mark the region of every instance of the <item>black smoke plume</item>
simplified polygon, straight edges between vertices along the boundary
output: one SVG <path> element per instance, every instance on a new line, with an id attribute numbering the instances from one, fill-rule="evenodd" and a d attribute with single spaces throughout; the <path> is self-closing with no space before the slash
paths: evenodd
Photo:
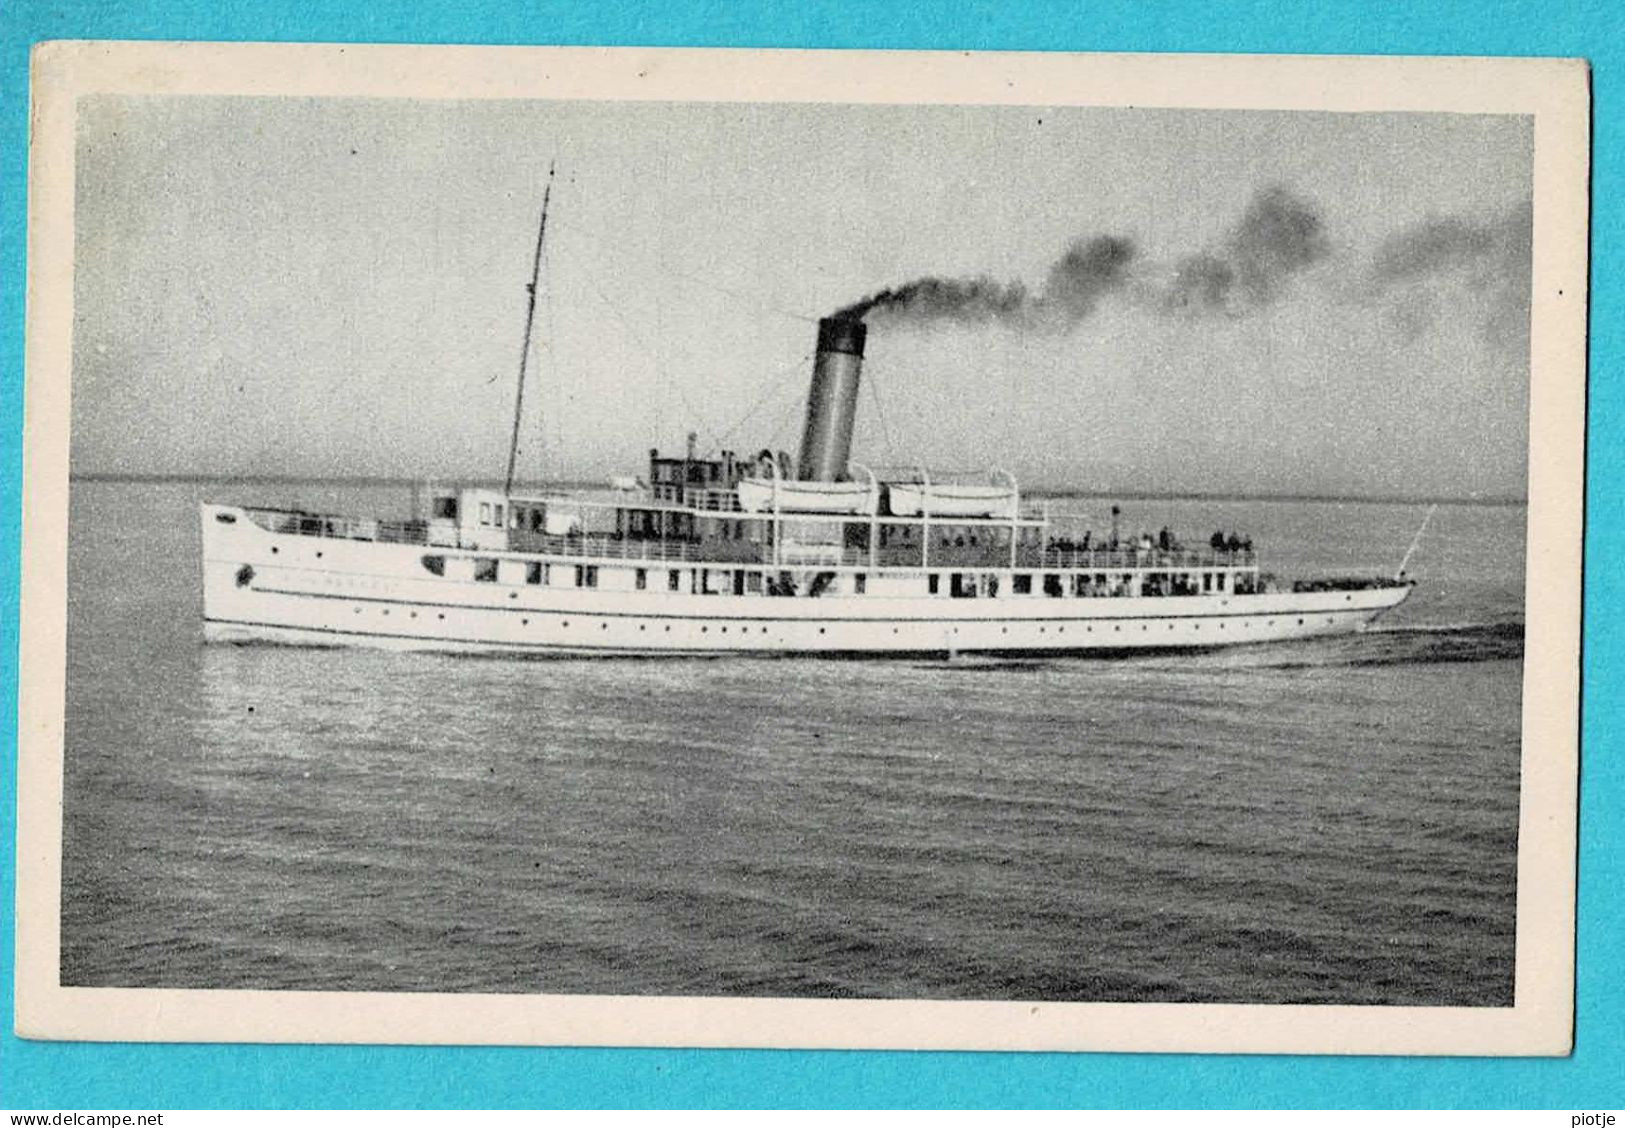
<path id="1" fill-rule="evenodd" d="M 1487 340 L 1522 350 L 1527 347 L 1532 243 L 1532 209 L 1527 200 L 1501 216 L 1478 220 L 1439 216 L 1405 228 L 1383 240 L 1371 257 L 1366 286 L 1369 295 L 1386 304 L 1390 319 L 1407 341 L 1420 337 L 1445 317 L 1477 322 Z"/>
<path id="2" fill-rule="evenodd" d="M 1073 240 L 1049 268 L 1042 290 L 1034 292 L 1020 282 L 1002 283 L 987 277 L 963 278 L 925 277 L 882 290 L 836 311 L 835 317 L 859 320 L 869 318 L 904 324 L 1005 324 L 1064 332 L 1085 319 L 1106 299 L 1131 285 L 1139 268 L 1135 243 L 1119 235 L 1099 235 Z M 1257 192 L 1222 247 L 1189 256 L 1175 266 L 1171 284 L 1137 286 L 1139 298 L 1152 293 L 1151 305 L 1168 312 L 1240 314 L 1272 303 L 1293 275 L 1326 257 L 1331 247 L 1316 209 L 1284 188 L 1273 187 Z"/>
<path id="3" fill-rule="evenodd" d="M 1496 234 L 1491 227 L 1452 217 L 1427 221 L 1390 237 L 1379 246 L 1373 261 L 1373 274 L 1383 284 L 1401 283 L 1468 265 L 1480 260 L 1496 246 Z"/>
<path id="4" fill-rule="evenodd" d="M 1384 240 L 1373 257 L 1372 272 L 1377 285 L 1391 286 L 1456 271 L 1483 284 L 1494 283 L 1511 272 L 1519 282 L 1526 281 L 1521 272 L 1528 271 L 1532 239 L 1531 204 L 1527 201 L 1498 218 L 1478 223 L 1453 217 L 1431 219 L 1403 230 Z"/>
<path id="5" fill-rule="evenodd" d="M 926 277 L 877 292 L 837 311 L 835 317 L 856 320 L 872 318 L 912 324 L 947 323 L 970 324 L 1001 323 L 1056 329 L 1068 329 L 1092 313 L 1102 298 L 1127 284 L 1136 250 L 1128 239 L 1105 235 L 1075 240 L 1049 268 L 1044 289 L 1035 294 L 1020 282 L 1000 283 L 986 277 L 964 279 Z"/>
<path id="6" fill-rule="evenodd" d="M 1276 300 L 1292 276 L 1326 258 L 1331 249 L 1322 220 L 1313 206 L 1282 187 L 1274 186 L 1254 195 L 1241 219 L 1218 250 L 1197 253 L 1179 261 L 1162 303 L 1169 311 L 1193 314 L 1241 314 L 1267 306 Z"/>

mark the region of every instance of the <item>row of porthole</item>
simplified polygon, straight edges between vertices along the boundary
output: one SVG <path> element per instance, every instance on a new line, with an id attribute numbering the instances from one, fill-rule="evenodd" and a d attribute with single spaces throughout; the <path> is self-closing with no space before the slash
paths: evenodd
<path id="1" fill-rule="evenodd" d="M 1178 624 L 1168 623 L 1168 630 L 1175 630 Z M 1114 625 L 1113 632 L 1121 632 L 1122 625 Z M 1326 621 L 1329 625 L 1335 622 L 1334 617 L 1328 616 Z M 1094 628 L 1091 624 L 1085 627 L 1086 632 L 1092 633 Z M 1220 630 L 1226 629 L 1227 624 L 1221 622 L 1217 625 Z M 1142 632 L 1150 630 L 1148 625 L 1142 623 L 1141 628 Z M 1299 618 L 1296 625 L 1305 625 L 1306 619 Z M 960 633 L 960 627 L 952 627 L 952 633 L 956 634 Z M 1266 625 L 1275 626 L 1276 620 L 1268 620 Z M 1197 623 L 1192 626 L 1196 630 L 1201 630 L 1201 623 Z M 1058 633 L 1065 633 L 1065 626 L 1057 628 Z M 1244 621 L 1244 626 L 1249 628 L 1253 624 L 1249 621 Z M 1047 628 L 1040 626 L 1039 633 L 1045 633 Z M 1008 633 L 1009 627 L 1003 627 L 1002 633 Z"/>
<path id="2" fill-rule="evenodd" d="M 521 618 L 521 626 L 530 625 L 530 618 Z M 561 626 L 567 629 L 570 625 L 569 620 L 561 620 Z M 417 611 L 411 611 L 408 616 L 413 619 L 419 618 Z M 701 633 L 708 633 L 709 625 L 701 625 Z M 381 614 L 387 617 L 390 613 L 389 608 L 383 608 Z M 609 624 L 605 622 L 600 624 L 600 630 L 607 630 Z M 960 634 L 960 627 L 952 627 L 952 634 Z M 353 609 L 355 614 L 361 614 L 363 609 L 358 606 Z M 726 625 L 720 628 L 722 634 L 727 634 L 729 629 Z M 1328 616 L 1326 621 L 1329 625 L 1335 622 L 1334 617 Z M 740 628 L 740 634 L 749 634 L 749 628 Z M 1176 629 L 1177 624 L 1171 623 L 1167 625 L 1170 631 Z M 1114 632 L 1121 632 L 1121 625 L 1113 625 Z M 445 613 L 437 613 L 437 619 L 445 620 Z M 1009 627 L 1002 627 L 1000 632 L 1008 635 Z M 1093 633 L 1093 626 L 1089 625 L 1084 628 L 1089 633 Z M 1297 625 L 1305 625 L 1305 619 L 1298 618 Z M 1149 631 L 1149 625 L 1142 624 L 1142 632 Z M 760 627 L 760 633 L 767 634 L 768 627 Z M 1065 633 L 1066 627 L 1057 627 L 1058 633 Z M 824 635 L 827 628 L 819 627 L 819 634 Z M 667 625 L 663 628 L 666 633 L 671 632 L 671 626 Z M 895 635 L 899 633 L 899 628 L 894 627 L 891 632 Z M 1272 619 L 1266 623 L 1270 626 L 1274 626 L 1276 621 Z M 646 625 L 640 623 L 639 630 L 646 631 Z M 1193 629 L 1200 630 L 1202 624 L 1196 623 Z M 1045 633 L 1047 628 L 1040 626 L 1039 633 Z M 1220 622 L 1219 629 L 1224 630 L 1227 625 Z M 1244 622 L 1244 626 L 1251 627 L 1251 621 Z M 469 610 L 480 610 L 478 607 Z"/>
<path id="3" fill-rule="evenodd" d="M 353 612 L 358 615 L 362 613 L 363 608 L 358 606 L 353 608 Z M 419 617 L 417 611 L 409 611 L 409 617 L 415 619 Z M 390 611 L 387 607 L 381 610 L 381 614 L 386 617 L 390 615 Z M 443 620 L 446 618 L 445 613 L 437 613 L 437 620 Z"/>
<path id="4" fill-rule="evenodd" d="M 521 626 L 530 626 L 530 618 L 521 618 Z M 570 620 L 561 620 L 561 628 L 570 628 Z M 353 614 L 362 614 L 363 607 L 353 607 Z M 413 619 L 419 618 L 417 611 L 411 611 L 408 616 Z M 607 621 L 599 624 L 601 630 L 607 630 L 609 625 Z M 389 616 L 390 611 L 387 607 L 380 611 L 383 616 Z M 708 633 L 709 625 L 701 625 L 701 633 Z M 749 628 L 739 628 L 739 634 L 749 634 Z M 437 620 L 444 620 L 446 615 L 442 612 L 437 614 Z M 639 631 L 647 631 L 647 624 L 639 624 Z M 768 634 L 768 628 L 764 626 L 760 628 L 760 634 Z M 663 627 L 665 633 L 670 633 L 672 628 L 669 624 Z M 729 632 L 729 627 L 723 626 L 720 630 L 724 635 Z M 826 633 L 826 628 L 820 627 L 818 632 L 822 635 Z M 470 610 L 481 610 L 478 608 L 470 608 Z M 893 633 L 897 633 L 895 627 Z"/>

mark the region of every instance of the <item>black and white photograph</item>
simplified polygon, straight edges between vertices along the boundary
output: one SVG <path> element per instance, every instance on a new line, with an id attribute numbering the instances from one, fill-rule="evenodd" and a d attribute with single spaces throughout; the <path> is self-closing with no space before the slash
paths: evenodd
<path id="1" fill-rule="evenodd" d="M 84 75 L 142 73 L 138 45 L 103 56 L 67 52 L 38 162 L 61 190 L 36 207 L 30 385 L 25 674 L 25 809 L 44 867 L 23 889 L 47 904 L 19 950 L 45 981 L 18 996 L 40 1035 L 804 1045 L 1325 1050 L 1432 1052 L 1567 1052 L 1572 948 L 1584 312 L 1585 70 L 1506 60 L 1431 74 L 1428 61 L 1316 60 L 1163 61 L 1079 57 L 866 59 L 751 52 L 541 52 L 446 57 L 311 53 L 306 73 L 245 47 L 177 53 L 149 84 Z M 1133 1034 L 1148 1013 L 1191 1032 Z M 467 1004 L 439 1029 L 430 1002 Z"/>

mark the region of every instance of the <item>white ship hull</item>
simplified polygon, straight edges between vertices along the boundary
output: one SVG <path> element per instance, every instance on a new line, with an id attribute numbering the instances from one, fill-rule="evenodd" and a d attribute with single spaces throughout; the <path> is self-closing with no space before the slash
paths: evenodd
<path id="1" fill-rule="evenodd" d="M 664 575 L 701 566 L 690 562 L 646 561 L 647 591 L 633 588 L 634 560 L 603 560 L 603 574 L 615 582 L 594 588 L 526 584 L 520 576 L 527 558 L 504 553 L 505 569 L 491 583 L 433 575 L 423 566 L 426 552 L 473 556 L 476 552 L 354 539 L 275 533 L 256 525 L 234 506 L 203 507 L 204 637 L 217 642 L 255 642 L 529 656 L 912 654 L 1050 654 L 1201 648 L 1351 633 L 1404 600 L 1409 588 L 1173 596 L 1050 597 L 1040 593 L 1017 595 L 1007 581 L 1000 596 L 962 599 L 946 595 L 828 594 L 816 597 L 690 593 L 665 589 Z M 552 567 L 564 570 L 593 560 L 553 559 Z"/>

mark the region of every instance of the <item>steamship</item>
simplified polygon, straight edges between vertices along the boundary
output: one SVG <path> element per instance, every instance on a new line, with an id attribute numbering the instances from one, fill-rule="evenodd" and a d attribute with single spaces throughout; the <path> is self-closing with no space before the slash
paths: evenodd
<path id="1" fill-rule="evenodd" d="M 1359 629 L 1406 599 L 1411 584 L 1400 575 L 1282 582 L 1263 572 L 1251 544 L 1219 537 L 1192 549 L 1172 541 L 1069 534 L 1005 472 L 969 478 L 916 468 L 878 471 L 850 460 L 850 449 L 866 335 L 863 320 L 838 316 L 820 321 L 800 451 L 704 456 L 691 443 L 682 457 L 650 452 L 647 480 L 609 494 L 516 491 L 508 487 L 431 490 L 427 511 L 400 520 L 219 504 L 202 505 L 205 637 L 214 640 L 518 655 L 1035 655 L 1202 648 L 1330 635 Z"/>

